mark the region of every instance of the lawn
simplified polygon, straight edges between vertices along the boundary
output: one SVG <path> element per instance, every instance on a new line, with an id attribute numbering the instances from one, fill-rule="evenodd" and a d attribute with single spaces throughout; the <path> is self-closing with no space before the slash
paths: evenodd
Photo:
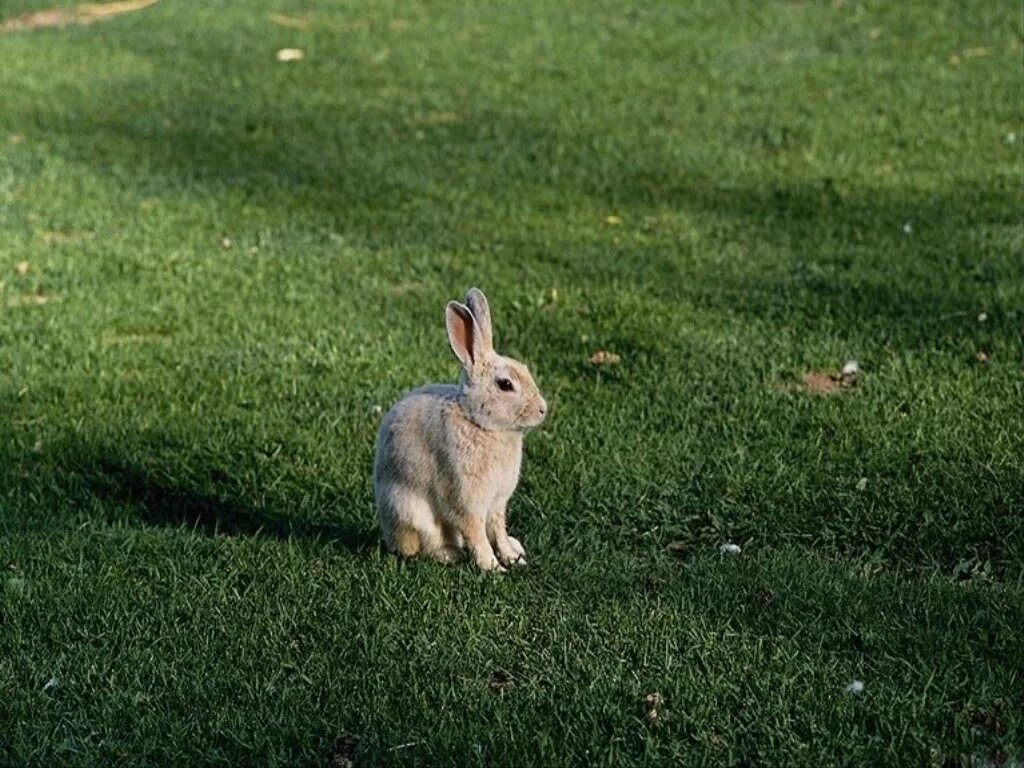
<path id="1" fill-rule="evenodd" d="M 1021 765 L 1024 759 L 1024 269 L 1022 18 L 1010 3 L 981 2 L 388 2 L 308 0 L 161 3 L 101 23 L 0 34 L 0 766 L 297 765 Z M 502 576 L 393 558 L 378 545 L 370 475 L 380 414 L 409 388 L 458 374 L 444 335 L 443 305 L 474 284 L 489 293 L 499 350 L 529 362 L 553 412 L 527 440 L 523 479 L 510 507 L 510 531 L 526 545 L 530 566 Z M 836 387 L 829 377 L 851 358 L 862 368 L 855 387 Z M 0 17 L 17 16 L 53 3 L 19 0 L 0 3 Z M 301 61 L 278 62 L 280 48 L 301 48 Z"/>

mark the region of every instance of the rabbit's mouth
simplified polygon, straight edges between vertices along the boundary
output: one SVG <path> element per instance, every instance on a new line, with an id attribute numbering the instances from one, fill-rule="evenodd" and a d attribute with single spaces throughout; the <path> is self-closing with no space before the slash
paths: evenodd
<path id="1" fill-rule="evenodd" d="M 540 426 L 545 420 L 548 408 L 546 401 L 543 397 L 538 396 L 536 399 L 530 401 L 519 415 L 519 420 L 523 430 L 533 429 Z"/>

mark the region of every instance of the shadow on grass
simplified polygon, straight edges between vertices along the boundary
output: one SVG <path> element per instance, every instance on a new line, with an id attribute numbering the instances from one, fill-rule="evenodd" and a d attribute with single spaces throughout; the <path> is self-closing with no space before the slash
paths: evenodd
<path id="1" fill-rule="evenodd" d="M 146 108 L 149 93 L 112 87 L 90 107 L 60 115 L 38 107 L 27 118 L 50 129 L 68 160 L 130 179 L 140 194 L 205 199 L 228 190 L 259 208 L 269 228 L 305 217 L 371 248 L 407 247 L 436 253 L 440 269 L 451 250 L 462 253 L 488 271 L 499 246 L 542 264 L 567 283 L 629 285 L 669 300 L 687 300 L 697 307 L 779 325 L 825 325 L 844 334 L 868 329 L 872 335 L 901 345 L 931 344 L 944 317 L 986 309 L 996 322 L 1024 314 L 1024 305 L 1005 288 L 1021 277 L 1008 232 L 1018 223 L 1021 195 L 1006 178 L 955 180 L 947 190 L 843 185 L 830 178 L 731 182 L 689 160 L 670 161 L 667 149 L 655 143 L 604 168 L 588 149 L 605 134 L 567 133 L 538 115 L 512 114 L 482 104 L 468 121 L 423 128 L 409 115 L 354 109 L 346 103 L 309 105 L 296 95 L 274 109 L 238 98 L 217 107 L 191 94 Z M 620 210 L 626 217 L 621 248 L 598 235 L 581 237 L 569 224 L 592 215 L 598 232 L 601 211 Z M 510 208 L 523 211 L 530 227 L 494 232 L 487 228 L 497 219 L 505 219 Z M 697 251 L 673 215 L 688 215 L 700 232 L 712 234 Z M 568 176 L 556 169 L 567 164 L 595 172 Z"/>
<path id="2" fill-rule="evenodd" d="M 338 544 L 354 552 L 369 552 L 378 546 L 378 539 L 369 527 L 356 526 L 342 521 L 322 522 L 287 518 L 237 499 L 227 498 L 182 485 L 174 485 L 137 465 L 106 459 L 84 475 L 93 494 L 105 502 L 119 502 L 139 507 L 141 519 L 150 526 L 184 527 L 213 536 L 263 536 L 280 540 L 305 539 Z M 343 501 L 339 501 L 340 506 L 349 506 Z"/>
<path id="3" fill-rule="evenodd" d="M 137 74 L 89 78 L 88 87 L 60 92 L 60 98 L 15 100 L 8 108 L 7 121 L 90 173 L 108 174 L 133 195 L 175 205 L 182 200 L 257 210 L 259 223 L 239 238 L 299 222 L 382 252 L 393 271 L 445 269 L 454 251 L 465 269 L 492 275 L 513 251 L 518 261 L 544 267 L 536 279 L 551 284 L 628 286 L 674 301 L 777 326 L 806 326 L 908 346 L 929 345 L 946 332 L 942 318 L 987 311 L 993 328 L 1024 315 L 1024 299 L 1010 290 L 1022 278 L 1014 239 L 1005 231 L 1019 224 L 1020 189 L 1010 175 L 950 179 L 938 189 L 917 188 L 910 182 L 847 185 L 824 167 L 819 178 L 775 178 L 773 157 L 799 157 L 811 148 L 812 135 L 778 124 L 783 115 L 746 118 L 737 126 L 734 113 L 725 114 L 712 150 L 726 144 L 743 151 L 757 173 L 713 166 L 698 153 L 679 153 L 676 140 L 647 136 L 596 112 L 588 122 L 564 121 L 565 100 L 540 97 L 513 105 L 480 87 L 460 96 L 396 62 L 379 68 L 357 58 L 323 64 L 323 70 L 256 65 L 250 54 L 264 46 L 254 28 L 188 30 L 220 76 L 201 77 L 183 61 L 183 45 L 174 29 L 116 39 L 126 54 L 147 65 Z M 623 213 L 621 248 L 601 229 L 605 214 Z M 210 222 L 199 222 L 199 235 L 213 239 Z M 331 280 L 332 268 L 323 270 L 318 280 Z"/>
<path id="4" fill-rule="evenodd" d="M 185 460 L 172 464 L 159 460 L 138 460 L 102 446 L 51 445 L 41 452 L 26 451 L 16 437 L 0 447 L 0 530 L 38 532 L 96 518 L 112 522 L 189 530 L 209 536 L 254 537 L 338 547 L 363 556 L 382 546 L 375 526 L 371 499 L 357 490 L 319 484 L 317 492 L 297 498 L 286 493 L 269 496 L 261 479 L 240 481 L 239 472 Z"/>

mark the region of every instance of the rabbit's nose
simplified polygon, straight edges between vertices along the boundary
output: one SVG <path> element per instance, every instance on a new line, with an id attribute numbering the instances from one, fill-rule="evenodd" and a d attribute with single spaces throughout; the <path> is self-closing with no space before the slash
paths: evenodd
<path id="1" fill-rule="evenodd" d="M 540 401 L 538 408 L 540 416 L 543 416 L 547 413 L 547 404 L 543 397 Z"/>

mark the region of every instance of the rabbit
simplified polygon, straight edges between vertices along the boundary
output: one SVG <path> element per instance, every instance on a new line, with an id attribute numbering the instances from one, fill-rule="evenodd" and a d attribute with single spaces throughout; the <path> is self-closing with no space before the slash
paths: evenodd
<path id="1" fill-rule="evenodd" d="M 374 491 L 380 526 L 387 548 L 406 557 L 425 556 L 447 564 L 461 560 L 465 549 L 482 571 L 502 570 L 526 563 L 524 546 L 506 532 L 506 508 L 520 477 L 524 432 L 543 424 L 548 407 L 526 365 L 494 352 L 489 304 L 482 290 L 471 288 L 462 304 L 453 300 L 446 305 L 445 318 L 449 342 L 462 367 L 459 385 L 427 384 L 403 397 L 386 415 L 379 431 L 374 468 Z"/>

